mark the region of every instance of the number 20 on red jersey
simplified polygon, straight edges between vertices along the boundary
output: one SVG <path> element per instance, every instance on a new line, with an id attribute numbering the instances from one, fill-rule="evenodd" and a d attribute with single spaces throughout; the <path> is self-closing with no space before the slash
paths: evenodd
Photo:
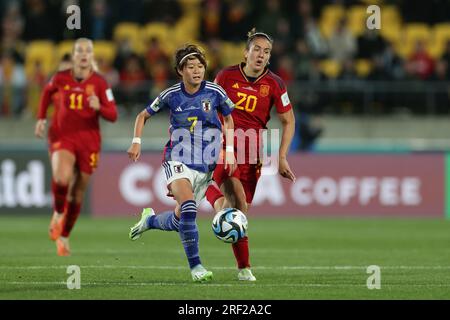
<path id="1" fill-rule="evenodd" d="M 237 92 L 237 96 L 241 99 L 240 100 L 236 102 L 235 107 L 237 109 L 244 110 L 251 113 L 255 110 L 258 99 L 256 96 L 247 94 L 242 92 Z"/>

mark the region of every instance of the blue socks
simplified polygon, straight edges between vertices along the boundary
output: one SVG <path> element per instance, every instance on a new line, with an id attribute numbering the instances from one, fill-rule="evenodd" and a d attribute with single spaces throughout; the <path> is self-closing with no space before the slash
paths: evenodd
<path id="1" fill-rule="evenodd" d="M 188 200 L 181 204 L 181 217 L 179 220 L 173 211 L 167 211 L 150 217 L 147 221 L 147 227 L 150 229 L 157 229 L 167 231 L 178 231 L 191 269 L 201 263 L 199 255 L 199 248 L 198 244 L 199 240 L 199 236 L 196 221 L 197 208 L 195 200 Z"/>
<path id="2" fill-rule="evenodd" d="M 167 211 L 160 214 L 154 215 L 150 217 L 147 221 L 147 227 L 150 229 L 158 229 L 166 231 L 179 231 L 179 221 L 175 214 L 175 212 L 171 211 Z"/>
<path id="3" fill-rule="evenodd" d="M 196 217 L 197 211 L 196 202 L 193 200 L 189 200 L 181 203 L 181 217 L 179 223 L 179 234 L 191 269 L 197 265 L 201 263 L 199 255 L 199 248 L 198 244 L 199 240 L 199 236 L 198 229 L 196 223 Z"/>

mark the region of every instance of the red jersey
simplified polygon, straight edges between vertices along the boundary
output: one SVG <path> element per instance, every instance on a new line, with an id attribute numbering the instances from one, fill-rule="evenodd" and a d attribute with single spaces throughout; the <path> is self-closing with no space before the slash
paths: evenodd
<path id="1" fill-rule="evenodd" d="M 220 71 L 216 77 L 215 82 L 221 86 L 235 105 L 235 107 L 231 114 L 234 122 L 234 129 L 255 129 L 257 136 L 257 151 L 260 147 L 260 143 L 259 129 L 265 129 L 270 117 L 271 107 L 275 106 L 278 113 L 283 113 L 292 109 L 285 84 L 282 79 L 266 68 L 262 74 L 254 81 L 250 81 L 243 71 L 244 63 L 239 65 L 231 66 Z M 252 144 L 245 141 L 245 153 L 249 155 L 249 148 Z M 237 141 L 235 138 L 235 149 L 237 146 Z"/>
<path id="2" fill-rule="evenodd" d="M 104 119 L 114 122 L 117 118 L 117 112 L 113 94 L 106 81 L 102 76 L 94 72 L 86 79 L 80 82 L 73 77 L 72 70 L 57 72 L 46 86 L 42 95 L 39 107 L 38 118 L 42 120 L 46 118 L 47 109 L 53 94 L 58 93 L 59 98 L 55 99 L 59 105 L 55 106 L 56 114 L 56 126 L 59 138 L 64 138 L 80 142 L 87 143 L 94 148 L 100 148 L 100 135 L 99 118 L 101 115 Z M 99 98 L 100 104 L 100 110 L 96 111 L 89 106 L 88 99 L 90 95 L 95 95 Z"/>
<path id="3" fill-rule="evenodd" d="M 245 63 L 222 69 L 216 77 L 215 82 L 221 86 L 236 106 L 232 113 L 235 128 L 250 129 L 248 128 L 259 129 L 265 129 L 267 124 L 270 119 L 270 110 L 274 104 L 278 113 L 283 113 L 293 109 L 288 96 L 286 87 L 282 79 L 266 68 L 262 74 L 253 82 L 249 81 L 243 70 Z"/>
<path id="4" fill-rule="evenodd" d="M 60 102 L 60 96 L 59 92 L 55 92 L 51 97 L 52 102 L 53 106 L 53 112 L 52 116 L 48 130 L 48 138 L 50 143 L 55 143 L 58 139 L 58 131 L 59 133 L 57 122 L 57 113 L 59 108 Z M 44 91 L 49 89 L 46 85 Z"/>

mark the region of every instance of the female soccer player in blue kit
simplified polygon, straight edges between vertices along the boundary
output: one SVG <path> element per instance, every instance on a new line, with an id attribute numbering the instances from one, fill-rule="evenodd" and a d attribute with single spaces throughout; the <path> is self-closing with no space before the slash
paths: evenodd
<path id="1" fill-rule="evenodd" d="M 129 236 L 132 241 L 138 239 L 145 230 L 158 229 L 168 231 L 178 231 L 190 266 L 192 278 L 196 282 L 211 281 L 213 274 L 202 266 L 199 255 L 198 236 L 198 230 L 196 222 L 197 206 L 204 197 L 207 188 L 212 180 L 212 174 L 218 160 L 221 149 L 222 126 L 218 116 L 218 111 L 223 115 L 225 136 L 227 145 L 224 163 L 233 173 L 236 167 L 233 150 L 233 133 L 234 125 L 231 115 L 234 105 L 220 86 L 204 80 L 207 63 L 203 52 L 194 45 L 188 45 L 175 52 L 176 73 L 182 77 L 182 82 L 178 83 L 162 92 L 152 103 L 139 113 L 136 119 L 132 144 L 128 150 L 129 157 L 134 161 L 139 159 L 141 148 L 141 138 L 144 125 L 147 120 L 161 110 L 167 108 L 170 112 L 170 140 L 165 146 L 162 166 L 165 172 L 169 194 L 173 196 L 177 203 L 175 210 L 171 212 L 166 212 L 156 215 L 151 208 L 144 209 L 139 222 L 131 228 Z"/>

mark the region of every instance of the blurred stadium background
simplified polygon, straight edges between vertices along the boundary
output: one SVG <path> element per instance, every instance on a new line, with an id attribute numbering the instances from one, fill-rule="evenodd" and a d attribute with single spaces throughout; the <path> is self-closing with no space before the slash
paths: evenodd
<path id="1" fill-rule="evenodd" d="M 297 130 L 291 152 L 312 155 L 334 152 L 347 154 L 356 152 L 385 154 L 440 153 L 442 159 L 450 148 L 449 104 L 450 88 L 450 2 L 441 0 L 425 1 L 357 1 L 305 0 L 291 1 L 181 0 L 153 1 L 149 0 L 111 1 L 2 0 L 1 4 L 0 127 L 2 158 L 10 157 L 10 150 L 16 150 L 15 155 L 27 159 L 33 149 L 45 158 L 45 142 L 33 138 L 33 130 L 40 92 L 64 54 L 70 52 L 74 39 L 83 36 L 94 39 L 99 68 L 113 88 L 120 112 L 120 120 L 115 124 L 103 123 L 103 151 L 124 152 L 129 144 L 135 115 L 162 90 L 177 80 L 172 67 L 172 55 L 176 47 L 188 42 L 198 43 L 206 50 L 209 61 L 208 78 L 212 80 L 221 67 L 242 62 L 246 33 L 254 26 L 276 36 L 270 67 L 286 81 L 297 117 Z M 150 151 L 159 151 L 167 138 L 166 120 L 155 121 L 147 128 L 144 147 Z M 368 30 L 365 23 L 369 15 L 366 11 L 369 3 L 381 6 L 381 30 Z M 67 8 L 71 3 L 81 6 L 81 30 L 66 29 Z M 444 178 L 429 182 L 433 185 L 441 184 L 436 200 L 443 203 Z M 444 164 L 433 164 L 434 159 L 421 168 L 441 166 L 437 174 L 445 175 Z M 269 127 L 279 128 L 278 119 L 274 115 Z M 111 172 L 110 167 L 102 164 L 104 172 Z M 25 164 L 19 161 L 16 174 Z M 299 166 L 298 175 L 308 171 Z"/>
<path id="2" fill-rule="evenodd" d="M 324 220 L 303 221 L 303 228 L 296 239 L 295 231 L 284 235 L 286 243 L 298 243 L 297 250 L 311 250 L 297 255 L 273 247 L 278 259 L 294 266 L 299 263 L 320 264 L 369 264 L 368 248 L 375 243 L 379 261 L 398 266 L 407 265 L 399 273 L 406 272 L 414 280 L 442 283 L 448 251 L 448 223 L 443 219 L 450 216 L 450 7 L 450 0 L 413 1 L 399 0 L 268 0 L 260 1 L 238 0 L 78 0 L 1 0 L 0 120 L 0 207 L 3 237 L 2 243 L 6 244 L 9 230 L 31 231 L 10 214 L 47 213 L 33 223 L 42 227 L 42 232 L 33 239 L 45 241 L 45 227 L 50 215 L 50 174 L 45 142 L 32 137 L 40 92 L 64 54 L 70 52 L 74 39 L 82 36 L 94 39 L 96 59 L 101 72 L 111 84 L 120 112 L 119 121 L 113 124 L 103 122 L 103 152 L 98 170 L 94 175 L 83 215 L 132 217 L 143 205 L 165 210 L 173 205 L 165 196 L 163 177 L 158 173 L 161 149 L 167 138 L 167 122 L 163 114 L 146 129 L 143 147 L 147 150 L 141 163 L 129 164 L 125 152 L 131 140 L 135 115 L 163 89 L 177 81 L 172 66 L 172 54 L 177 47 L 189 41 L 199 44 L 206 50 L 209 63 L 208 78 L 212 80 L 220 68 L 242 61 L 247 31 L 254 26 L 276 38 L 269 67 L 285 80 L 297 117 L 297 129 L 289 160 L 299 180 L 292 186 L 275 175 L 263 176 L 249 221 L 259 216 L 333 216 L 329 228 L 322 230 Z M 342 218 L 350 216 L 439 218 L 435 222 L 421 220 L 352 222 Z M 66 9 L 71 3 L 81 6 L 81 30 L 68 30 Z M 367 7 L 372 4 L 381 6 L 381 30 L 366 29 Z M 269 224 L 258 222 L 255 226 L 255 243 L 269 247 L 275 244 L 262 241 Z M 133 250 L 107 236 L 107 230 L 121 234 L 115 221 L 104 233 L 114 247 Z M 398 296 L 392 290 L 393 297 L 423 297 L 420 286 Z M 74 231 L 88 237 L 86 219 Z M 446 297 L 443 286 L 425 297 Z M 289 228 L 290 220 L 279 219 L 280 233 Z M 312 253 L 308 240 L 323 236 Z M 387 246 L 400 255 L 398 260 L 383 250 Z M 8 249 L 2 248 L 6 256 L 14 256 L 13 242 Z M 295 295 L 273 296 L 290 299 L 304 296 L 295 290 Z M 280 128 L 274 113 L 269 128 Z M 348 238 L 330 226 L 343 226 Z M 205 246 L 209 254 L 218 245 L 214 242 Z M 431 268 L 419 269 L 425 256 Z M 255 261 L 263 254 L 256 244 Z M 416 270 L 433 270 L 425 277 Z M 45 254 L 52 255 L 53 250 L 48 243 Z M 407 242 L 408 235 L 414 235 L 416 242 Z M 341 297 L 339 290 L 326 297 Z M 28 240 L 36 252 L 41 250 Z M 345 252 L 354 259 L 345 260 Z M 11 266 L 21 261 L 13 258 Z M 37 264 L 30 259 L 23 264 Z M 321 260 L 325 252 L 329 258 Z"/>

